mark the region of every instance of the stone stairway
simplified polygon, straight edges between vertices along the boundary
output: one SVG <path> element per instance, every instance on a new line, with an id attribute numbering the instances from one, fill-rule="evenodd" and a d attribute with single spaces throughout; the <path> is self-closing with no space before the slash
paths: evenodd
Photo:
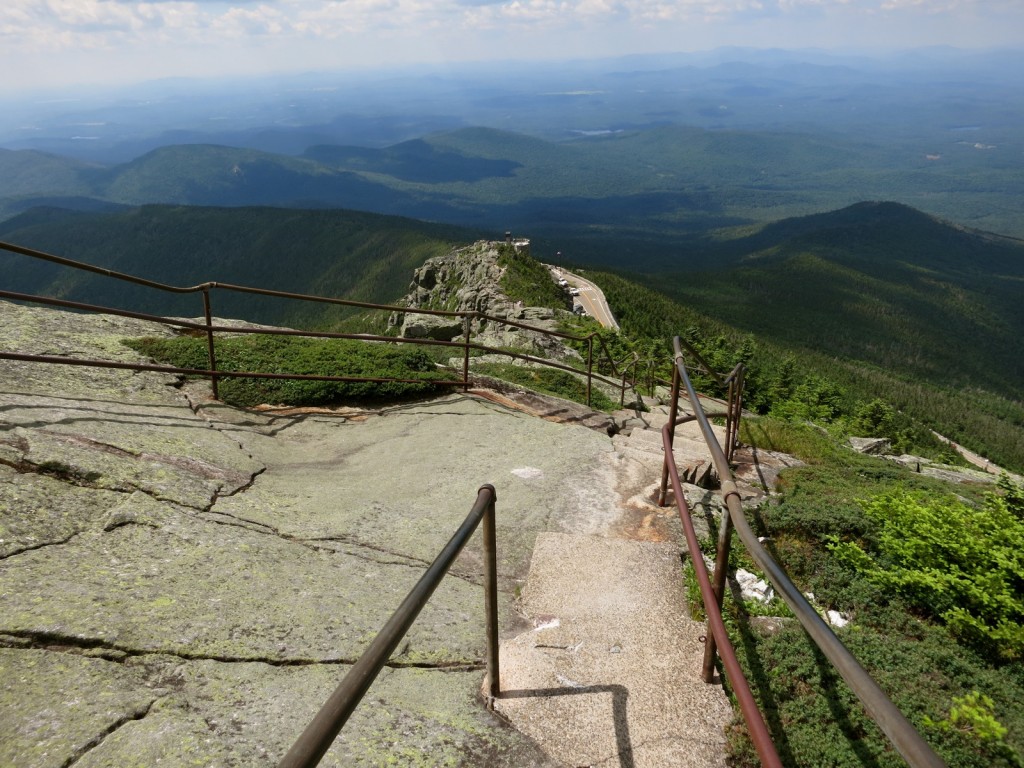
<path id="1" fill-rule="evenodd" d="M 501 643 L 501 695 L 494 708 L 556 760 L 567 766 L 616 766 L 643 768 L 658 766 L 725 766 L 724 730 L 732 715 L 730 706 L 720 685 L 706 685 L 700 678 L 704 625 L 689 619 L 678 547 L 673 543 L 640 542 L 601 537 L 551 533 L 539 535 L 520 608 L 533 628 Z"/>
<path id="2" fill-rule="evenodd" d="M 706 486 L 711 482 L 713 470 L 706 444 L 696 423 L 691 422 L 677 426 L 673 443 L 673 451 L 682 481 L 693 485 Z M 613 437 L 613 443 L 619 452 L 653 467 L 660 479 L 663 449 L 662 426 L 668 419 L 668 414 L 658 412 L 665 406 L 659 406 L 657 411 L 645 415 L 651 424 L 649 428 L 633 429 L 627 433 L 621 432 Z M 725 439 L 724 429 L 713 427 L 721 442 Z"/>
<path id="3" fill-rule="evenodd" d="M 614 525 L 601 537 L 570 532 L 539 534 L 518 607 L 529 628 L 501 643 L 501 695 L 494 708 L 555 760 L 566 766 L 622 766 L 628 768 L 725 765 L 725 730 L 733 714 L 720 684 L 706 685 L 700 677 L 705 624 L 691 620 L 685 593 L 682 564 L 687 555 L 674 509 L 661 509 L 654 504 L 662 464 L 661 426 L 668 420 L 667 408 L 653 404 L 649 412 L 614 414 L 624 429 L 611 437 L 615 453 L 624 468 L 623 475 L 642 479 L 641 486 L 620 490 L 624 519 L 634 515 L 646 525 Z M 695 424 L 677 427 L 675 446 L 676 461 L 688 478 L 708 477 L 711 459 Z M 686 491 L 707 504 L 710 494 L 692 485 Z"/>

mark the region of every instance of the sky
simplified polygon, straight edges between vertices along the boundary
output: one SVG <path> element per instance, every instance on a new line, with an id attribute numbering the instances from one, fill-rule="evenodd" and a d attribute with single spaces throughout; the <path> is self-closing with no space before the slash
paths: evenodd
<path id="1" fill-rule="evenodd" d="M 1 0 L 0 11 L 0 91 L 12 92 L 81 84 L 113 85 L 174 76 L 227 76 L 320 70 L 341 71 L 421 64 L 491 60 L 593 58 L 624 54 L 698 51 L 723 46 L 767 48 L 882 49 L 945 45 L 965 48 L 1024 47 L 1024 0 Z"/>

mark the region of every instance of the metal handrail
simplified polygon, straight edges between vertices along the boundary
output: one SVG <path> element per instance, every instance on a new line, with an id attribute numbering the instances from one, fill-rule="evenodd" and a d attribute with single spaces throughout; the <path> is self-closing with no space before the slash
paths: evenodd
<path id="1" fill-rule="evenodd" d="M 739 686 L 730 669 L 734 662 L 727 661 L 732 649 L 721 622 L 721 609 L 731 530 L 733 526 L 749 554 L 787 604 L 814 642 L 830 661 L 860 700 L 869 716 L 881 729 L 910 766 L 935 768 L 946 765 L 809 603 L 787 574 L 761 545 L 745 518 L 739 493 L 726 455 L 713 431 L 686 371 L 679 336 L 674 341 L 675 363 L 673 390 L 677 391 L 680 383 L 684 386 L 692 407 L 693 416 L 699 424 L 721 482 L 721 492 L 728 511 L 723 517 L 716 560 L 716 589 L 710 585 L 691 522 L 676 470 L 672 448 L 673 429 L 676 418 L 676 397 L 672 402 L 670 419 L 664 430 L 665 462 L 673 481 L 673 488 L 697 575 L 706 612 L 712 625 L 712 635 L 707 642 L 704 674 L 705 680 L 710 682 L 708 660 L 716 645 L 739 700 Z M 748 718 L 752 739 L 755 730 Z"/>
<path id="2" fill-rule="evenodd" d="M 485 566 L 485 603 L 487 646 L 487 690 L 491 701 L 500 693 L 500 679 L 498 651 L 497 590 L 495 511 L 496 493 L 493 485 L 485 484 L 479 489 L 476 502 L 466 519 L 357 662 L 353 666 L 313 719 L 279 763 L 277 768 L 311 768 L 319 763 L 397 646 L 401 641 L 479 524 L 483 521 L 483 538 Z"/>
<path id="3" fill-rule="evenodd" d="M 710 581 L 696 535 L 687 501 L 683 492 L 677 468 L 673 459 L 671 427 L 676 424 L 671 420 L 662 430 L 665 461 L 677 503 L 677 508 L 691 556 L 691 561 L 699 586 L 711 634 L 706 639 L 706 648 L 716 641 L 719 654 L 762 765 L 767 768 L 781 768 L 781 762 L 762 714 L 759 710 L 731 643 L 720 610 L 711 610 L 710 606 L 718 606 L 718 601 Z M 705 675 L 705 682 L 712 682 L 711 678 Z M 683 421 L 692 420 L 693 417 L 686 417 Z"/>
<path id="4" fill-rule="evenodd" d="M 205 323 L 200 323 L 61 299 L 0 290 L 0 298 L 134 318 L 204 332 L 207 338 L 209 365 L 207 369 L 184 369 L 165 366 L 135 366 L 139 369 L 210 377 L 213 397 L 218 398 L 218 379 L 233 377 L 264 378 L 289 378 L 333 381 L 398 382 L 407 383 L 412 380 L 362 377 L 346 377 L 223 371 L 218 369 L 215 352 L 214 332 L 309 337 L 456 347 L 463 351 L 463 376 L 461 381 L 431 380 L 434 385 L 469 387 L 469 368 L 470 350 L 500 354 L 581 375 L 581 370 L 551 360 L 470 342 L 470 324 L 472 320 L 490 321 L 554 337 L 586 343 L 588 348 L 586 379 L 586 399 L 589 406 L 592 399 L 592 387 L 594 379 L 610 387 L 622 388 L 624 398 L 625 382 L 616 381 L 593 372 L 594 336 L 598 338 L 600 347 L 615 376 L 618 368 L 598 332 L 580 336 L 537 327 L 473 310 L 457 311 L 423 309 L 379 304 L 215 282 L 207 282 L 188 287 L 173 286 L 18 245 L 0 241 L 0 249 L 150 288 L 175 293 L 202 293 Z M 453 341 L 277 328 L 214 326 L 209 293 L 213 288 L 272 297 L 316 302 L 399 313 L 422 314 L 462 318 L 465 324 L 465 335 L 463 341 Z M 65 359 L 52 356 L 29 356 L 0 352 L 0 359 L 32 360 L 37 362 L 129 368 L 133 367 L 99 360 L 69 362 Z"/>
<path id="5" fill-rule="evenodd" d="M 304 331 L 284 328 L 231 326 L 214 325 L 73 301 L 0 290 L 0 298 L 132 318 L 196 331 L 213 332 L 358 340 L 397 344 L 406 343 L 430 346 L 444 346 L 505 355 L 576 374 L 582 373 L 578 369 L 543 358 L 471 342 L 449 341 L 430 339 L 416 339 L 388 336 L 320 331 Z M 200 369 L 73 358 L 0 352 L 0 359 L 9 359 L 59 364 L 143 370 L 167 373 L 222 378 L 238 377 L 318 380 L 329 381 L 418 383 L 424 380 L 436 385 L 461 386 L 468 384 L 465 379 L 454 381 L 432 379 L 428 380 L 250 372 L 235 372 L 217 368 Z M 618 387 L 620 383 L 598 374 L 591 374 L 591 378 L 613 387 Z"/>
<path id="6" fill-rule="evenodd" d="M 411 310 L 400 307 L 289 292 L 245 286 L 213 281 L 204 282 L 193 286 L 175 286 L 74 260 L 27 247 L 0 241 L 0 249 L 80 270 L 163 291 L 182 294 L 203 292 L 213 288 L 218 288 L 231 291 L 276 297 L 327 303 L 364 308 L 397 311 L 413 311 L 423 314 L 454 316 L 459 316 L 471 313 L 423 309 Z"/>

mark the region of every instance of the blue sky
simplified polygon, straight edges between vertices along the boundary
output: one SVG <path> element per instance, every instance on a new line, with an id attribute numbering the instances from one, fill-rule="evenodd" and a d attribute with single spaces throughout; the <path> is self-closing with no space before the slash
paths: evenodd
<path id="1" fill-rule="evenodd" d="M 0 12 L 0 90 L 8 91 L 84 83 L 113 84 L 170 76 L 212 76 L 310 70 L 345 70 L 420 63 L 506 59 L 559 59 L 623 54 L 705 50 L 720 46 L 841 49 L 892 48 L 944 45 L 967 47 L 1024 47 L 1024 0 L 129 0 L 2 0 Z"/>

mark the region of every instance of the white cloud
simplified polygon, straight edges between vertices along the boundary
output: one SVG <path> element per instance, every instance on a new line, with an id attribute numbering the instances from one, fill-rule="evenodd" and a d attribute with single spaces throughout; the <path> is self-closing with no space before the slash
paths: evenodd
<path id="1" fill-rule="evenodd" d="M 45 69 L 63 67 L 62 78 L 79 71 L 125 77 L 137 65 L 139 77 L 177 73 L 176 67 L 190 66 L 201 71 L 236 71 L 264 58 L 267 66 L 284 62 L 294 67 L 371 65 L 456 58 L 516 58 L 540 51 L 571 56 L 704 48 L 725 45 L 795 46 L 890 43 L 907 46 L 930 45 L 1024 44 L 1024 3 L 1019 0 L 1 0 L 0 5 L 0 65 L 8 72 L 25 70 L 25 61 L 34 61 L 38 78 L 59 79 Z"/>
<path id="2" fill-rule="evenodd" d="M 222 14 L 210 19 L 210 29 L 215 33 L 230 39 L 244 39 L 251 36 L 278 35 L 287 33 L 294 30 L 293 21 L 276 8 L 263 4 L 252 7 L 232 7 Z"/>
<path id="3" fill-rule="evenodd" d="M 142 2 L 131 4 L 101 0 L 45 0 L 39 3 L 28 0 L 7 0 L 0 9 L 0 38 L 5 46 L 37 52 L 65 49 L 71 47 L 100 48 L 124 44 L 127 37 L 132 42 L 146 40 L 149 35 L 168 28 L 197 29 L 202 27 L 201 12 L 195 2 Z"/>
<path id="4" fill-rule="evenodd" d="M 137 42 L 146 43 L 146 36 L 168 28 L 191 32 L 199 43 L 207 30 L 238 37 L 248 34 L 303 35 L 334 39 L 341 35 L 380 29 L 409 30 L 447 26 L 453 29 L 493 29 L 503 25 L 565 27 L 576 24 L 627 23 L 660 23 L 735 20 L 739 25 L 764 15 L 796 13 L 806 9 L 860 11 L 910 11 L 943 13 L 980 8 L 979 0 L 294 0 L 44 0 L 6 0 L 0 7 L 0 33 L 8 44 L 20 47 L 19 38 L 33 46 L 51 47 L 68 45 L 68 31 L 98 44 L 97 36 L 105 33 L 141 36 Z M 994 5 L 1004 4 L 999 0 L 989 0 Z"/>

